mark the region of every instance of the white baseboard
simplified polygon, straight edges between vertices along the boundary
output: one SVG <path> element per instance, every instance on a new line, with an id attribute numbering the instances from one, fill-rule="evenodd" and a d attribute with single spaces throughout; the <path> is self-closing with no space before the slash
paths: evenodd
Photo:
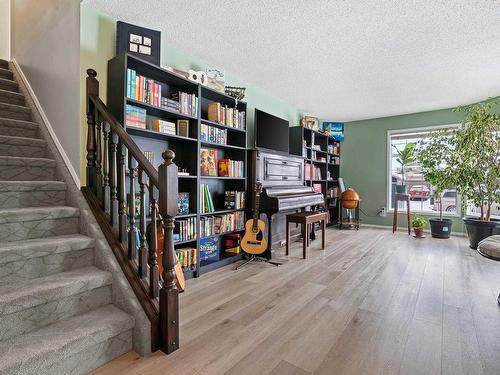
<path id="1" fill-rule="evenodd" d="M 79 177 L 71 163 L 55 132 L 40 103 L 34 91 L 30 85 L 20 66 L 17 61 L 13 57 L 12 61 L 31 97 L 50 135 L 56 146 L 73 179 L 79 189 L 81 185 Z"/>

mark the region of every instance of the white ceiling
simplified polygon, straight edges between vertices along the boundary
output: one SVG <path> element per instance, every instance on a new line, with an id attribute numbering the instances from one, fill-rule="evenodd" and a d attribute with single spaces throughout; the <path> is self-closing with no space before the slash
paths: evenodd
<path id="1" fill-rule="evenodd" d="M 228 73 L 277 97 L 299 109 L 322 118 L 344 121 L 378 117 L 452 107 L 500 95 L 500 1 L 489 0 L 233 0 L 86 0 L 84 2 L 118 19 L 160 30 L 163 41 L 187 53 L 222 68 Z"/>

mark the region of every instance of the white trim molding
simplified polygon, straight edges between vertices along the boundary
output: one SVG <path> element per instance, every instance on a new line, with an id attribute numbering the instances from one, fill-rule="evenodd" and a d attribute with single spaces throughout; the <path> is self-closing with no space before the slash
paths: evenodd
<path id="1" fill-rule="evenodd" d="M 15 58 L 13 58 L 12 62 L 22 80 L 34 103 L 47 129 L 59 152 L 74 181 L 78 188 L 82 187 L 79 177 L 69 159 L 56 134 L 40 103 L 34 91 L 30 85 L 24 73 Z"/>

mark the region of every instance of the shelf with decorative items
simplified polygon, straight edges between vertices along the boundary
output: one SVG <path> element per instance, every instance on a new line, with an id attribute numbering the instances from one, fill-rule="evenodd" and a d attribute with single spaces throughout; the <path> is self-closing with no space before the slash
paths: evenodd
<path id="1" fill-rule="evenodd" d="M 246 104 L 224 93 L 202 85 L 128 54 L 120 54 L 108 62 L 108 106 L 114 115 L 154 167 L 158 168 L 162 161 L 161 154 L 167 148 L 175 152 L 175 162 L 178 167 L 179 213 L 176 217 L 175 238 L 174 245 L 187 277 L 198 277 L 202 273 L 240 259 L 239 244 L 226 250 L 225 243 L 228 236 L 241 234 L 245 217 L 244 198 L 246 194 Z M 213 218 L 214 224 L 218 226 L 220 220 L 232 218 L 234 226 L 212 236 L 200 236 L 200 223 L 208 217 Z M 208 211 L 208 202 L 214 207 Z M 236 236 L 231 243 L 238 243 Z M 214 236 L 219 240 L 210 240 Z"/>

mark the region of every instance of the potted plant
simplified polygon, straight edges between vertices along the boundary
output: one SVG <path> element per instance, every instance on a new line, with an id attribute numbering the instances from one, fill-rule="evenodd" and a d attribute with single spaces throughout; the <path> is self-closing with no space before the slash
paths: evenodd
<path id="1" fill-rule="evenodd" d="M 423 169 L 424 177 L 436 187 L 439 194 L 448 187 L 454 187 L 462 198 L 463 202 L 481 208 L 479 217 L 467 216 L 463 218 L 468 234 L 470 247 L 476 249 L 478 244 L 481 240 L 494 234 L 500 234 L 500 222 L 491 220 L 491 208 L 493 203 L 500 200 L 500 115 L 492 112 L 499 98 L 494 98 L 479 103 L 457 108 L 456 111 L 460 111 L 465 113 L 462 127 L 454 131 L 442 131 L 433 133 L 431 141 L 423 144 L 417 153 Z M 442 220 L 442 203 L 440 209 L 440 220 Z"/>
<path id="2" fill-rule="evenodd" d="M 424 228 L 426 223 L 426 219 L 424 217 L 414 214 L 412 220 L 411 224 L 414 230 L 414 237 L 419 238 L 423 238 L 425 237 L 424 232 Z"/>
<path id="3" fill-rule="evenodd" d="M 415 161 L 414 157 L 415 143 L 409 143 L 405 145 L 404 150 L 399 150 L 395 145 L 391 146 L 396 150 L 397 155 L 396 162 L 400 165 L 401 177 L 401 184 L 396 184 L 395 188 L 397 193 L 402 193 L 402 194 L 406 193 L 406 174 L 409 170 L 407 166 Z"/>
<path id="4" fill-rule="evenodd" d="M 466 202 L 480 208 L 480 217 L 463 217 L 468 234 L 470 247 L 476 249 L 478 244 L 481 240 L 494 234 L 500 234 L 500 222 L 491 220 L 491 208 L 494 203 L 500 200 L 500 115 L 491 111 L 498 103 L 498 97 L 479 103 L 456 109 L 465 113 L 463 124 L 462 128 L 456 132 L 453 143 L 454 147 L 450 160 L 453 166 L 454 184 L 458 192 Z"/>
<path id="5" fill-rule="evenodd" d="M 443 204 L 442 199 L 443 191 L 453 185 L 452 170 L 449 166 L 451 165 L 451 157 L 453 150 L 453 133 L 449 130 L 439 130 L 431 134 L 430 140 L 423 140 L 419 142 L 416 148 L 415 157 L 419 161 L 424 179 L 434 187 L 433 200 L 433 205 L 439 204 L 439 218 L 429 218 L 432 237 L 439 238 L 449 238 L 451 234 L 452 220 L 447 218 L 443 218 Z"/>

